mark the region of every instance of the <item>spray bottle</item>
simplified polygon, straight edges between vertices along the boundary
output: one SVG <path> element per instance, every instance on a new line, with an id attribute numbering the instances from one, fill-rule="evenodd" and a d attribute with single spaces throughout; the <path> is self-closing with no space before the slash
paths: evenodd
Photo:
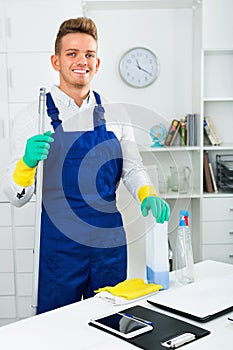
<path id="1" fill-rule="evenodd" d="M 146 219 L 146 268 L 147 282 L 152 283 L 161 284 L 164 290 L 169 288 L 169 259 L 168 246 L 167 225 L 167 221 L 162 224 L 156 222 L 150 212 Z"/>
<path id="2" fill-rule="evenodd" d="M 190 217 L 188 211 L 182 210 L 180 212 L 180 218 L 179 227 L 177 233 L 176 253 L 175 251 L 176 259 L 175 258 L 176 267 L 176 278 L 177 282 L 184 284 L 190 283 L 194 281 L 194 268 L 193 255 L 191 235 L 188 218 Z"/>

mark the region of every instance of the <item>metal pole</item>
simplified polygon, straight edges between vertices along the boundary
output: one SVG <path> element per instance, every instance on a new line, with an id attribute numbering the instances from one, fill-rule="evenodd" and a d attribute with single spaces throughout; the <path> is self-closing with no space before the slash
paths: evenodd
<path id="1" fill-rule="evenodd" d="M 42 193 L 43 175 L 43 163 L 44 162 L 40 161 L 37 168 L 36 183 L 36 208 L 35 219 L 34 252 L 33 272 L 32 297 L 32 307 L 35 315 L 37 311 L 38 297 L 39 264 L 40 250 L 40 241 L 41 219 Z M 38 118 L 39 116 L 38 127 L 38 134 L 44 133 L 44 125 L 46 93 L 46 88 L 40 88 L 39 99 Z"/>

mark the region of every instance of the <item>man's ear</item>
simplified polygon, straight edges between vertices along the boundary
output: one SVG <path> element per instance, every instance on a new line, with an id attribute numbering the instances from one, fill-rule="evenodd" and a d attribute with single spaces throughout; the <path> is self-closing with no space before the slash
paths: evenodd
<path id="1" fill-rule="evenodd" d="M 51 62 L 53 67 L 56 71 L 60 71 L 60 63 L 59 56 L 55 55 L 52 55 L 51 58 Z"/>
<path id="2" fill-rule="evenodd" d="M 99 69 L 100 63 L 100 59 L 98 58 L 96 58 L 96 69 L 95 73 L 97 73 Z"/>

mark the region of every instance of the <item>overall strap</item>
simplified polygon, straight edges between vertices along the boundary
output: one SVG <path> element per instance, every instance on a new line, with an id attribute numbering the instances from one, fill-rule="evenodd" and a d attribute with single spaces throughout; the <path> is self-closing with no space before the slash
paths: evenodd
<path id="1" fill-rule="evenodd" d="M 56 129 L 62 122 L 59 118 L 59 111 L 55 105 L 55 104 L 52 97 L 50 93 L 47 93 L 46 95 L 46 99 L 47 113 L 49 117 L 50 117 L 52 121 L 50 122 L 53 127 L 55 131 Z"/>
<path id="2" fill-rule="evenodd" d="M 104 116 L 105 111 L 101 103 L 101 99 L 99 94 L 97 92 L 93 91 L 96 101 L 97 104 L 94 109 L 93 115 L 93 119 L 94 129 L 96 129 L 100 127 L 105 130 L 106 129 L 105 124 L 106 122 Z"/>

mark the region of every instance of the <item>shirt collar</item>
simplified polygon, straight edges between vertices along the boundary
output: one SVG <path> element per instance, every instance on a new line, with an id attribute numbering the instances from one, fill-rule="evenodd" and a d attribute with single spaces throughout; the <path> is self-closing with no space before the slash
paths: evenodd
<path id="1" fill-rule="evenodd" d="M 82 104 L 81 107 L 78 107 L 73 99 L 66 94 L 61 90 L 59 88 L 57 85 L 53 85 L 51 89 L 52 94 L 64 104 L 64 105 L 68 107 L 72 105 L 73 105 L 80 109 L 81 110 L 89 107 L 95 104 L 95 99 L 93 91 L 91 89 L 87 97 L 84 99 Z"/>

